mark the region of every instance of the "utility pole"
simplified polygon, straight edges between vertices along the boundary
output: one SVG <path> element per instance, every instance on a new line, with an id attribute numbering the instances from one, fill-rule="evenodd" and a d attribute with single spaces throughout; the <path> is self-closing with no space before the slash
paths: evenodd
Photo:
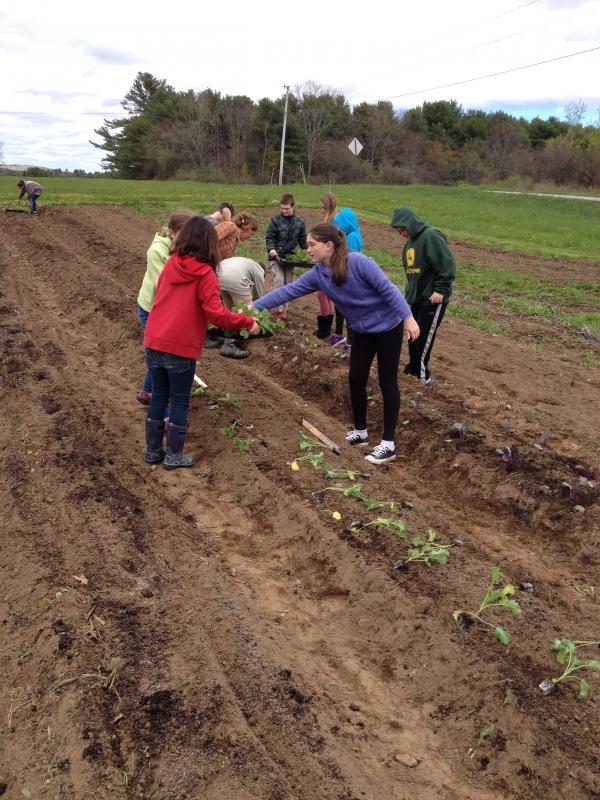
<path id="1" fill-rule="evenodd" d="M 286 91 L 285 98 L 284 114 L 282 136 L 280 156 L 279 182 L 279 186 L 281 186 L 283 181 L 283 172 L 284 156 L 285 146 L 286 130 L 288 109 L 289 85 L 284 85 L 285 93 Z"/>

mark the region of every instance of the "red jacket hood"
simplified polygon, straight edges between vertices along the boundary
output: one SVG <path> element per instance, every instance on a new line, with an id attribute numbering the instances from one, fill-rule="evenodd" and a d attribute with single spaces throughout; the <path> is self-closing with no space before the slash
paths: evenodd
<path id="1" fill-rule="evenodd" d="M 186 284 L 197 280 L 205 276 L 207 272 L 214 271 L 211 265 L 204 262 L 200 262 L 191 255 L 182 255 L 175 252 L 170 259 L 172 263 L 171 284 Z"/>

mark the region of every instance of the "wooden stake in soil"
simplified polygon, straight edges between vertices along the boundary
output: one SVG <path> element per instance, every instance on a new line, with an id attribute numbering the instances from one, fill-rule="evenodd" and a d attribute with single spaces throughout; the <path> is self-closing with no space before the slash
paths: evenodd
<path id="1" fill-rule="evenodd" d="M 336 454 L 340 456 L 341 451 L 338 445 L 337 445 L 309 422 L 303 419 L 302 424 L 305 428 L 330 449 Z"/>

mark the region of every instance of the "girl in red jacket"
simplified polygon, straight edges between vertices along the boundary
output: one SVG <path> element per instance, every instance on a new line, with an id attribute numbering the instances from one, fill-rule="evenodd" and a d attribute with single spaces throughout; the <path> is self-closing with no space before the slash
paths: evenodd
<path id="1" fill-rule="evenodd" d="M 247 329 L 251 335 L 257 335 L 261 330 L 256 320 L 241 313 L 231 313 L 222 304 L 216 269 L 220 259 L 218 238 L 213 226 L 205 218 L 194 216 L 186 223 L 179 233 L 173 254 L 167 262 L 159 278 L 155 300 L 146 325 L 144 340 L 147 365 L 152 377 L 152 396 L 146 421 L 147 451 L 143 460 L 154 465 L 162 461 L 166 469 L 192 466 L 193 458 L 183 454 L 187 425 L 190 396 L 197 360 L 200 356 L 209 322 L 218 327 L 235 330 Z M 163 448 L 164 414 L 170 400 L 170 422 L 167 433 L 166 452 Z"/>

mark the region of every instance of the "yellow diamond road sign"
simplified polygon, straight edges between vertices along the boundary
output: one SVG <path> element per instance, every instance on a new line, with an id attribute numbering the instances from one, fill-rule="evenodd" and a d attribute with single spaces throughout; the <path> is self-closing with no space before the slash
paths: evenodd
<path id="1" fill-rule="evenodd" d="M 348 147 L 353 154 L 357 156 L 363 148 L 363 146 L 357 138 L 353 138 Z"/>

